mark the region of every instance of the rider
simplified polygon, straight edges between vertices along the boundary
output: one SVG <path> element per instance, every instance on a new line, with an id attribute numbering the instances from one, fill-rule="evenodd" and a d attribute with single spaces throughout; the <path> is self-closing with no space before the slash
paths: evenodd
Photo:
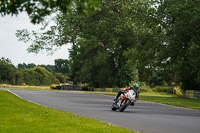
<path id="1" fill-rule="evenodd" d="M 132 91 L 133 89 L 136 94 L 136 98 L 135 96 L 136 100 L 137 100 L 139 96 L 139 84 L 135 83 L 134 85 L 128 88 L 125 88 L 125 89 L 118 92 L 118 94 L 114 100 L 115 101 L 117 101 L 120 95 L 125 93 L 127 91 L 132 89 Z"/>

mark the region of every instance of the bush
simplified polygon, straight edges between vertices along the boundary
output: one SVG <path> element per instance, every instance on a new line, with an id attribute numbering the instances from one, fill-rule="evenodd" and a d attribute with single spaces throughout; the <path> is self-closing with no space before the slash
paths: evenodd
<path id="1" fill-rule="evenodd" d="M 42 67 L 33 67 L 35 68 L 25 69 L 23 71 L 24 77 L 24 81 L 26 85 L 34 85 L 38 86 L 43 85 L 49 85 L 53 83 L 51 82 L 56 82 L 57 84 L 58 80 L 57 81 L 55 77 L 53 79 L 53 75 L 44 68 Z"/>
<path id="2" fill-rule="evenodd" d="M 140 92 L 148 92 L 153 90 L 148 86 L 148 84 L 147 86 L 145 82 L 139 82 L 140 88 Z"/>
<path id="3" fill-rule="evenodd" d="M 162 92 L 173 93 L 173 87 L 169 87 L 159 86 L 155 86 L 157 87 L 153 88 L 153 91 L 158 92 Z"/>
<path id="4" fill-rule="evenodd" d="M 150 90 L 151 89 L 146 89 L 141 87 L 139 90 L 141 92 L 149 92 Z"/>
<path id="5" fill-rule="evenodd" d="M 59 80 L 53 75 L 51 75 L 51 83 L 54 84 L 60 84 Z"/>
<path id="6" fill-rule="evenodd" d="M 17 70 L 13 64 L 12 64 L 10 60 L 2 57 L 0 60 L 0 83 L 5 83 L 15 85 L 21 85 L 23 82 L 23 75 L 21 71 Z"/>
<path id="7" fill-rule="evenodd" d="M 60 73 L 55 73 L 55 77 L 59 80 L 60 83 L 66 83 L 66 76 L 64 74 Z"/>

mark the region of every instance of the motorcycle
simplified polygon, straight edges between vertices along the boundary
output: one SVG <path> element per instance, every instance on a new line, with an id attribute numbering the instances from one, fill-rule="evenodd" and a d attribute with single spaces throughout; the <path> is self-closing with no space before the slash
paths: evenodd
<path id="1" fill-rule="evenodd" d="M 136 103 L 136 92 L 135 94 L 134 90 L 129 90 L 123 94 L 121 94 L 119 98 L 113 103 L 111 108 L 113 112 L 114 111 L 119 110 L 121 112 L 122 112 L 130 105 L 132 105 L 133 107 L 134 103 L 135 101 Z"/>

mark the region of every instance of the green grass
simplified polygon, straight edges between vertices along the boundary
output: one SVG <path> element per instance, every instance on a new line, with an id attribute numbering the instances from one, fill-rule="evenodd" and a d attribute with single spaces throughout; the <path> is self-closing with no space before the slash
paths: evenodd
<path id="1" fill-rule="evenodd" d="M 50 87 L 48 86 L 16 86 L 18 85 L 14 86 L 15 85 L 0 84 L 0 88 L 7 89 L 12 89 L 25 90 L 50 90 Z"/>
<path id="2" fill-rule="evenodd" d="M 161 103 L 171 105 L 182 107 L 193 109 L 195 109 L 200 110 L 200 100 L 198 100 L 186 98 L 177 97 L 176 95 L 167 93 L 157 92 L 143 92 L 142 94 L 141 92 L 139 99 L 140 97 L 140 100 L 150 101 L 153 102 Z"/>
<path id="3" fill-rule="evenodd" d="M 110 133 L 115 132 L 132 133 L 135 131 L 133 131 L 119 127 L 114 126 L 109 124 L 92 119 L 80 116 L 70 113 L 52 109 L 37 105 L 26 101 L 21 99 L 10 93 L 9 92 L 0 90 L 0 132 L 3 133 L 8 133 L 12 132 L 19 133 L 29 132 L 34 133 L 58 133 L 64 132 L 67 133 Z"/>
<path id="4" fill-rule="evenodd" d="M 178 97 L 176 95 L 168 93 L 160 92 L 142 92 L 141 94 L 140 92 L 139 100 L 141 100 L 153 102 L 165 104 L 172 105 L 176 106 L 183 107 L 187 108 L 192 109 L 200 110 L 200 100 L 191 99 Z M 103 94 L 107 95 L 116 96 L 117 93 L 107 92 L 86 92 L 86 93 Z"/>

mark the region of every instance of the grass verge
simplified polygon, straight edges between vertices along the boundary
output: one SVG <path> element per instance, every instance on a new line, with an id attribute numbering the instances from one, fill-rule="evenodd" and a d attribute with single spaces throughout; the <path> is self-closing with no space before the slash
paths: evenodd
<path id="1" fill-rule="evenodd" d="M 106 133 L 117 132 L 130 133 L 134 133 L 134 131 L 133 131 L 119 127 L 114 126 L 109 124 L 92 119 L 65 112 L 44 107 L 31 103 L 21 99 L 6 91 L 4 91 L 0 90 L 0 132 L 5 133 L 10 132 L 21 133 L 25 132 L 38 133 L 45 132 L 52 133 L 58 132 L 77 133 Z"/>
<path id="2" fill-rule="evenodd" d="M 0 88 L 9 89 L 15 89 L 28 90 L 50 90 L 50 87 L 48 86 L 22 86 L 14 85 L 0 84 Z"/>
<path id="3" fill-rule="evenodd" d="M 140 100 L 142 100 L 154 102 L 165 104 L 177 106 L 182 107 L 193 109 L 200 110 L 200 100 L 186 98 L 182 98 L 177 96 L 173 94 L 158 92 L 144 92 L 140 94 Z"/>
<path id="4" fill-rule="evenodd" d="M 200 100 L 191 99 L 187 98 L 182 98 L 177 96 L 173 94 L 161 92 L 144 92 L 140 93 L 139 101 L 140 100 L 141 100 L 153 102 L 165 104 L 176 106 L 192 109 L 200 110 Z M 116 96 L 117 93 L 109 92 L 85 92 L 87 93 L 104 94 L 114 96 Z"/>

